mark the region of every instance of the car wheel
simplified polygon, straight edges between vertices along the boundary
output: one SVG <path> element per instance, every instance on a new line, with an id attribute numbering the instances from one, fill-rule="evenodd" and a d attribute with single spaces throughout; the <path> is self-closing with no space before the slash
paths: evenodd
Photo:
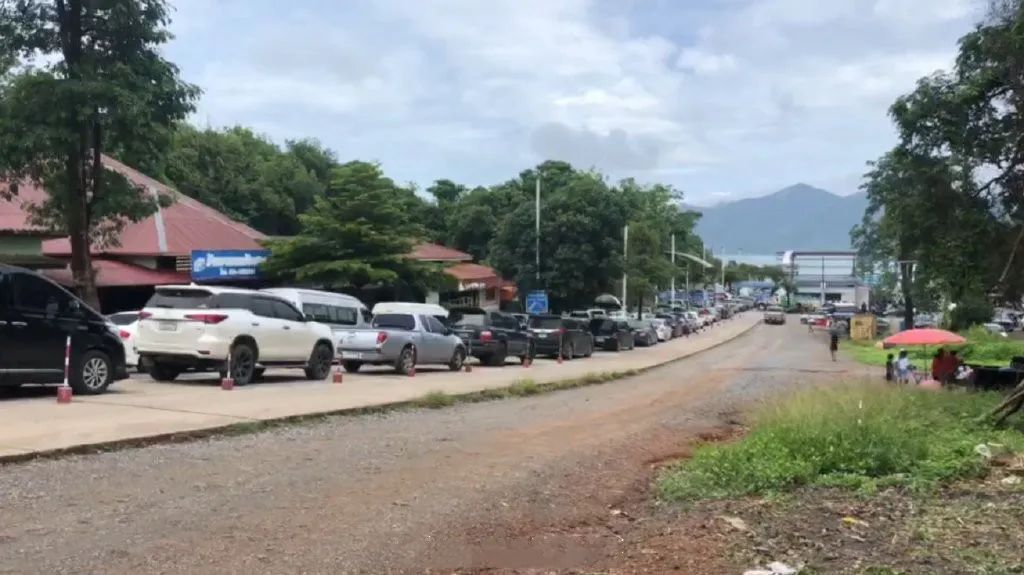
<path id="1" fill-rule="evenodd" d="M 591 341 L 588 346 L 587 351 L 582 357 L 587 358 L 592 357 L 595 350 L 593 341 Z"/>
<path id="2" fill-rule="evenodd" d="M 461 347 L 457 347 L 453 352 L 453 354 L 448 364 L 449 371 L 457 372 L 461 370 L 464 364 L 466 357 L 465 351 Z"/>
<path id="3" fill-rule="evenodd" d="M 343 364 L 345 371 L 351 373 L 357 373 L 360 369 L 362 367 L 363 363 L 359 361 L 353 361 L 344 361 Z"/>
<path id="4" fill-rule="evenodd" d="M 499 367 L 504 366 L 507 356 L 507 345 L 502 344 L 498 351 L 491 355 L 487 364 L 493 367 Z"/>
<path id="5" fill-rule="evenodd" d="M 326 379 L 330 372 L 334 356 L 333 351 L 329 345 L 324 343 L 319 343 L 314 347 L 304 373 L 309 380 L 321 380 Z"/>
<path id="6" fill-rule="evenodd" d="M 169 382 L 174 380 L 181 374 L 181 369 L 155 362 L 150 367 L 148 371 L 152 379 L 162 382 Z"/>
<path id="7" fill-rule="evenodd" d="M 246 343 L 237 343 L 231 349 L 230 354 L 231 358 L 230 375 L 236 385 L 243 386 L 251 383 L 255 376 L 256 366 L 256 354 L 252 347 Z"/>
<path id="8" fill-rule="evenodd" d="M 410 346 L 406 346 L 400 353 L 399 356 L 396 360 L 394 367 L 396 372 L 403 375 L 407 374 L 415 367 L 416 361 L 416 357 L 414 349 Z"/>
<path id="9" fill-rule="evenodd" d="M 618 352 L 622 350 L 622 344 L 621 340 L 617 339 L 616 339 L 612 347 L 612 351 Z"/>
<path id="10" fill-rule="evenodd" d="M 98 394 L 104 392 L 113 380 L 113 366 L 108 356 L 100 351 L 92 350 L 85 353 L 82 357 L 70 383 L 76 393 L 85 394 Z"/>

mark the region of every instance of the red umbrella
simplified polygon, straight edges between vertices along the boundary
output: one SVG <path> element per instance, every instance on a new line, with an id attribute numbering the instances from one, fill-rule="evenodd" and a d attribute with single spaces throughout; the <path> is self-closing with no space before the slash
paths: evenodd
<path id="1" fill-rule="evenodd" d="M 939 329 L 924 328 L 906 330 L 893 335 L 883 340 L 883 346 L 887 348 L 902 346 L 910 346 L 921 345 L 926 346 L 960 344 L 965 343 L 966 339 L 953 332 Z"/>

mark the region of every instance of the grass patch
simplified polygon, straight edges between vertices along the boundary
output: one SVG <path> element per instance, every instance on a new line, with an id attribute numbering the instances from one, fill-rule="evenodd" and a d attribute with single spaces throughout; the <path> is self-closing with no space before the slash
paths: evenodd
<path id="1" fill-rule="evenodd" d="M 692 459 L 674 468 L 660 479 L 660 495 L 669 500 L 720 498 L 781 492 L 804 484 L 870 490 L 898 485 L 925 489 L 950 480 L 983 475 L 988 465 L 973 449 L 980 443 L 1000 444 L 1015 452 L 1024 451 L 1024 435 L 1018 430 L 997 429 L 979 421 L 1001 398 L 998 394 L 927 392 L 892 386 L 865 383 L 804 392 L 765 406 L 755 416 L 751 432 L 742 439 L 729 444 L 705 446 L 697 450 Z"/>
<path id="2" fill-rule="evenodd" d="M 941 346 L 947 350 L 957 350 L 962 359 L 967 363 L 991 366 L 1008 366 L 1013 356 L 1024 356 L 1024 341 L 1014 340 L 991 334 L 982 328 L 976 327 L 961 334 L 968 340 L 966 344 Z M 888 354 L 897 355 L 898 350 L 892 349 L 887 350 L 876 348 L 876 342 L 860 342 L 851 341 L 842 343 L 842 348 L 847 350 L 856 361 L 871 365 L 884 366 Z M 920 369 L 930 369 L 931 361 L 938 348 L 936 345 L 929 347 L 910 347 L 906 348 L 913 363 Z"/>
<path id="3" fill-rule="evenodd" d="M 456 403 L 456 397 L 441 391 L 435 391 L 429 392 L 414 402 L 415 406 L 433 409 L 438 409 L 451 406 Z"/>

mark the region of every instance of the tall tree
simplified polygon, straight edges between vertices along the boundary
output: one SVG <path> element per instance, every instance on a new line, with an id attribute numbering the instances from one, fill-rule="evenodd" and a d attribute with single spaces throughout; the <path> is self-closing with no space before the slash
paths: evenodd
<path id="1" fill-rule="evenodd" d="M 7 76 L 0 87 L 0 178 L 11 184 L 0 193 L 16 195 L 18 184 L 29 180 L 45 188 L 50 199 L 33 214 L 38 221 L 70 236 L 73 283 L 88 303 L 98 304 L 90 252 L 93 243 L 114 241 L 125 223 L 148 215 L 156 206 L 155 200 L 114 171 L 104 168 L 102 157 L 106 151 L 128 159 L 159 153 L 175 123 L 191 112 L 197 89 L 179 79 L 178 69 L 160 55 L 159 47 L 171 37 L 166 28 L 169 18 L 164 0 L 14 0 L 0 3 L 0 61 L 22 61 L 25 69 Z"/>
<path id="2" fill-rule="evenodd" d="M 415 224 L 406 208 L 400 188 L 382 173 L 377 165 L 361 162 L 349 162 L 333 170 L 330 187 L 325 196 L 316 199 L 313 209 L 300 216 L 301 230 L 296 237 L 269 241 L 271 255 L 265 265 L 267 273 L 287 280 L 333 288 L 361 288 L 371 284 L 400 282 L 421 287 L 437 280 L 435 269 L 409 258 L 413 245 L 423 235 L 423 230 Z"/>

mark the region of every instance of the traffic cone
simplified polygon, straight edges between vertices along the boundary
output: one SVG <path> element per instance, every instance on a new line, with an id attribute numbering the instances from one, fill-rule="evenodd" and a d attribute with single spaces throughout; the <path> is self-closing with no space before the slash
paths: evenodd
<path id="1" fill-rule="evenodd" d="M 332 379 L 332 383 L 339 384 L 343 383 L 343 378 L 342 365 L 344 361 L 342 353 L 339 350 L 338 357 L 338 363 L 336 369 L 333 374 Z"/>
<path id="2" fill-rule="evenodd" d="M 467 374 L 472 372 L 472 366 L 468 363 L 468 359 L 464 364 L 464 370 Z"/>
<path id="3" fill-rule="evenodd" d="M 64 370 L 64 377 L 62 385 L 57 389 L 57 404 L 64 404 L 71 403 L 72 399 L 72 389 L 69 384 L 70 353 L 71 349 L 71 338 L 69 335 L 66 339 Z"/>
<path id="4" fill-rule="evenodd" d="M 222 378 L 221 383 L 221 388 L 226 391 L 233 390 L 234 386 L 234 380 L 231 374 L 231 357 L 229 352 L 226 361 L 226 375 Z"/>

